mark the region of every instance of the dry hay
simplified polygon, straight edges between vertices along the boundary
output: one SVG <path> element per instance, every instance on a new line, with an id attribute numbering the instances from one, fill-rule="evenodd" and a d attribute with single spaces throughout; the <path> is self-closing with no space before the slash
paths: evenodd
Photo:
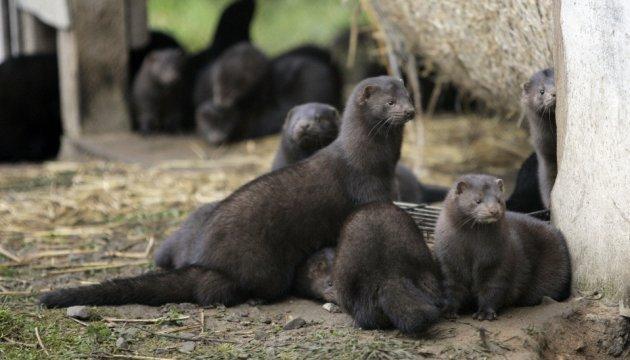
<path id="1" fill-rule="evenodd" d="M 376 26 L 386 34 L 389 46 L 399 59 L 406 59 L 406 54 L 410 52 L 423 58 L 430 66 L 434 66 L 439 74 L 476 98 L 482 99 L 489 108 L 511 115 L 516 115 L 519 111 L 520 86 L 536 71 L 552 66 L 553 33 L 552 0 L 490 0 L 480 1 L 458 0 L 362 0 L 364 7 L 376 22 Z"/>

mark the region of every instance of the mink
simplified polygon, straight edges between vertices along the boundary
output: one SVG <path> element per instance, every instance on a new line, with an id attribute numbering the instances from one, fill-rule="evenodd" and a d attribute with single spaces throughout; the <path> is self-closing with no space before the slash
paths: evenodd
<path id="1" fill-rule="evenodd" d="M 388 201 L 395 166 L 400 156 L 404 124 L 416 115 L 402 81 L 391 77 L 368 78 L 358 84 L 346 105 L 339 136 L 332 144 L 306 160 L 264 175 L 244 185 L 218 204 L 197 234 L 192 234 L 189 245 L 172 247 L 175 251 L 184 250 L 184 254 L 171 254 L 170 259 L 184 259 L 184 263 L 174 269 L 149 273 L 135 277 L 116 279 L 96 285 L 58 290 L 43 294 L 39 300 L 45 307 L 65 307 L 75 305 L 113 305 L 133 303 L 156 305 L 172 302 L 189 302 L 204 305 L 219 303 L 229 306 L 254 298 L 270 301 L 282 298 L 290 292 L 297 266 L 318 250 L 336 244 L 344 219 L 358 206 L 371 202 Z"/>
<path id="2" fill-rule="evenodd" d="M 333 281 L 339 305 L 352 316 L 358 326 L 365 329 L 378 329 L 394 327 L 405 333 L 421 333 L 432 324 L 438 321 L 442 305 L 439 267 L 432 257 L 420 231 L 412 219 L 405 211 L 390 203 L 371 203 L 359 208 L 348 217 L 341 232 L 333 273 Z"/>
<path id="3" fill-rule="evenodd" d="M 440 263 L 445 282 L 445 307 L 444 312 L 447 317 L 456 317 L 458 312 L 471 307 L 477 310 L 472 317 L 479 320 L 494 320 L 501 309 L 511 306 L 530 306 L 539 304 L 545 295 L 559 302 L 567 299 L 571 292 L 571 263 L 569 251 L 564 237 L 560 231 L 547 223 L 527 215 L 506 211 L 503 195 L 503 181 L 493 176 L 468 174 L 459 178 L 449 192 L 437 222 L 435 233 L 435 253 Z"/>

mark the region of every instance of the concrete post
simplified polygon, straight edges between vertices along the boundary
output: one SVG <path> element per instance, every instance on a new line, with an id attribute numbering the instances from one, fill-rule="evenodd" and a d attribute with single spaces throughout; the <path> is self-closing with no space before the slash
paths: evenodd
<path id="1" fill-rule="evenodd" d="M 558 133 L 558 174 L 552 194 L 553 221 L 567 237 L 572 255 L 576 283 L 579 288 L 603 290 L 608 298 L 619 299 L 630 296 L 625 290 L 630 283 L 630 3 L 626 0 L 588 1 L 555 0 L 554 19 L 556 47 L 554 53 L 558 99 L 556 114 Z"/>

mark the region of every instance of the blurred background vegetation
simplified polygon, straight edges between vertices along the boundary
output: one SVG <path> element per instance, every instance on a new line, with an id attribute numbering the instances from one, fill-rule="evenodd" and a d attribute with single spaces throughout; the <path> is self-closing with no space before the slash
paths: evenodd
<path id="1" fill-rule="evenodd" d="M 355 1 L 328 0 L 258 0 L 256 12 L 252 28 L 253 41 L 271 56 L 277 53 L 300 44 L 309 43 L 328 45 L 341 30 L 349 26 L 351 14 Z M 157 29 L 170 33 L 189 51 L 196 51 L 205 47 L 214 35 L 215 26 L 222 11 L 232 0 L 148 0 L 149 23 L 152 29 Z"/>

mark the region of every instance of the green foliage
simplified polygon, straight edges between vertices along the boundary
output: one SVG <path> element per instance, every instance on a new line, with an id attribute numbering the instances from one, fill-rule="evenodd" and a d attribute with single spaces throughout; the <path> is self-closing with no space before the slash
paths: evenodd
<path id="1" fill-rule="evenodd" d="M 252 34 L 254 42 L 271 55 L 303 43 L 314 43 L 322 45 L 326 45 L 344 28 L 349 24 L 352 2 L 346 4 L 338 0 L 258 0 L 257 9 L 252 28 Z M 172 33 L 188 50 L 196 51 L 205 47 L 212 37 L 217 21 L 222 11 L 232 0 L 149 0 L 148 5 L 150 27 Z"/>

